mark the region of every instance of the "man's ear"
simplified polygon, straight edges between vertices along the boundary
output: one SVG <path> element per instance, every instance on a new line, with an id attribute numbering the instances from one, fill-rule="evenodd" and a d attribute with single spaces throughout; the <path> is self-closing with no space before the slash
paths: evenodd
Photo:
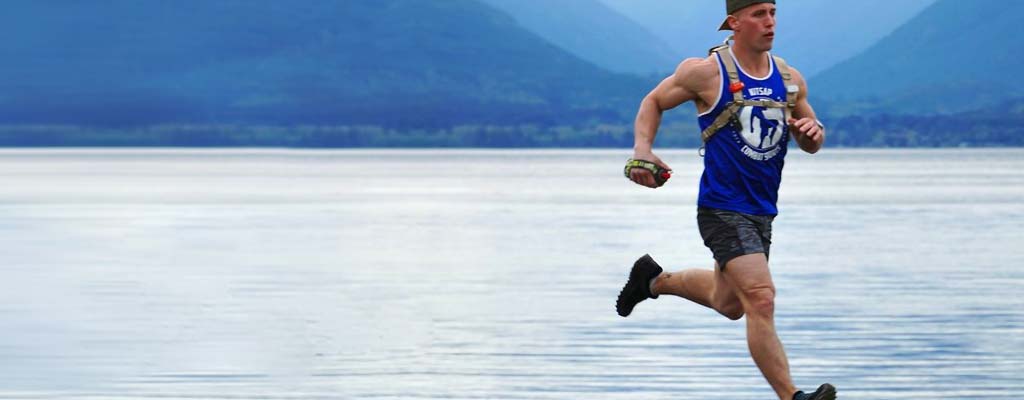
<path id="1" fill-rule="evenodd" d="M 727 16 L 727 23 L 734 32 L 738 26 L 738 18 L 731 14 Z"/>

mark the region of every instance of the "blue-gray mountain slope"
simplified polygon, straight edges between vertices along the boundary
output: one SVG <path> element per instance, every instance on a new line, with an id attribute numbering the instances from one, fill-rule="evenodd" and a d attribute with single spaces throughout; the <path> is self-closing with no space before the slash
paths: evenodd
<path id="1" fill-rule="evenodd" d="M 615 11 L 597 0 L 483 0 L 488 3 L 510 14 L 526 28 L 549 41 L 586 60 L 612 71 L 644 75 L 656 73 L 670 72 L 681 58 L 661 39 L 636 22 Z"/>
<path id="2" fill-rule="evenodd" d="M 875 110 L 888 113 L 950 113 L 982 108 L 990 105 L 998 107 L 1008 98 L 1021 98 L 1012 88 L 1024 57 L 1024 42 L 1014 38 L 1013 33 L 1019 29 L 1019 17 L 1024 11 L 1024 2 L 987 0 L 940 0 L 929 8 L 860 55 L 830 69 L 811 80 L 812 89 L 827 99 L 842 102 L 833 106 L 839 112 L 861 110 Z"/>
<path id="3" fill-rule="evenodd" d="M 477 1 L 366 0 L 285 2 L 273 0 L 108 0 L 101 4 L 69 0 L 33 1 L 11 0 L 0 17 L 0 33 L 9 39 L 0 44 L 0 72 L 5 78 L 0 81 L 0 123 L 145 124 L 175 123 L 368 124 L 413 127 L 436 127 L 470 123 L 516 124 L 523 123 L 552 124 L 622 118 L 625 103 L 633 106 L 648 85 L 638 79 L 610 73 L 572 55 L 522 28 L 512 17 Z"/>

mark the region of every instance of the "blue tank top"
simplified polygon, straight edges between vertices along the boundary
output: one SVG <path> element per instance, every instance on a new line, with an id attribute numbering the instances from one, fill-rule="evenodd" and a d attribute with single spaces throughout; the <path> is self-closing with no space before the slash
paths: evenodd
<path id="1" fill-rule="evenodd" d="M 701 179 L 698 206 L 734 211 L 754 215 L 778 215 L 776 206 L 784 161 L 789 140 L 788 126 L 782 109 L 758 107 L 743 107 L 738 117 L 742 126 L 740 131 L 730 125 L 722 128 L 705 144 L 704 171 Z M 773 60 L 770 56 L 770 72 L 766 78 L 760 79 L 748 75 L 737 62 L 739 77 L 744 86 L 742 95 L 746 99 L 768 99 L 784 102 L 786 97 L 785 83 Z M 722 78 L 718 100 L 710 110 L 697 116 L 701 131 L 707 128 L 723 111 L 733 97 L 729 89 L 728 77 L 721 59 L 716 53 Z"/>

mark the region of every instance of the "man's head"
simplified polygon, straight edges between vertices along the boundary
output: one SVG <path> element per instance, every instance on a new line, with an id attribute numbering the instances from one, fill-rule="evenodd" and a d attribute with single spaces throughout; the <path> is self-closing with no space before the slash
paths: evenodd
<path id="1" fill-rule="evenodd" d="M 728 15 L 719 30 L 734 30 L 734 38 L 760 51 L 767 51 L 771 49 L 774 38 L 775 18 L 775 0 L 726 0 L 726 6 Z"/>

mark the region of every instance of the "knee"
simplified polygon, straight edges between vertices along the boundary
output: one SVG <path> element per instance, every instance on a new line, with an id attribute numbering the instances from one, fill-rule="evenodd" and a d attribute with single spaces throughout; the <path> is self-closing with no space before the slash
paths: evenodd
<path id="1" fill-rule="evenodd" d="M 765 288 L 758 288 L 743 292 L 746 299 L 746 314 L 751 315 L 771 318 L 774 314 L 775 289 L 772 287 Z"/>

